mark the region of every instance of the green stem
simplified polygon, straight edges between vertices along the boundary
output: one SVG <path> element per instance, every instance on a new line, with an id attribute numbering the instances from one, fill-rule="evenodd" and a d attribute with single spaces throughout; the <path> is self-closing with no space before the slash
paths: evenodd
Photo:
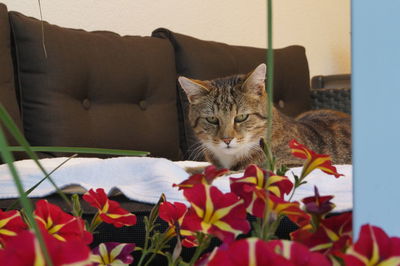
<path id="1" fill-rule="evenodd" d="M 276 231 L 278 228 L 280 224 L 282 219 L 283 219 L 284 215 L 279 215 L 277 219 L 273 222 L 268 233 L 268 239 L 272 239 L 273 235 L 274 237 L 276 233 Z"/>
<path id="2" fill-rule="evenodd" d="M 290 196 L 288 201 L 290 202 L 292 199 L 294 195 L 296 190 L 298 187 L 298 186 L 296 183 L 295 185 Z"/>
<path id="3" fill-rule="evenodd" d="M 146 228 L 145 237 L 145 242 L 143 250 L 146 250 L 147 251 L 149 243 L 149 234 L 150 236 L 149 228 Z"/>
<path id="4" fill-rule="evenodd" d="M 145 266 L 149 265 L 150 263 L 155 257 L 158 253 L 158 252 L 162 250 L 171 238 L 167 233 L 163 233 L 162 236 L 161 240 L 157 242 L 157 243 L 155 247 L 151 252 L 152 252 L 152 254 L 145 264 Z"/>
<path id="5" fill-rule="evenodd" d="M 143 249 L 142 254 L 139 261 L 137 265 L 140 266 L 143 264 L 144 260 L 148 253 L 148 252 L 144 250 Z"/>
<path id="6" fill-rule="evenodd" d="M 203 233 L 200 233 L 198 236 L 198 243 L 199 243 L 196 249 L 194 254 L 191 259 L 189 263 L 189 265 L 194 265 L 194 264 L 198 259 L 202 253 L 208 246 L 210 242 L 211 237 Z"/>
<path id="7" fill-rule="evenodd" d="M 145 229 L 145 241 L 141 256 L 139 261 L 137 265 L 140 266 L 143 264 L 145 258 L 149 252 L 148 248 L 149 246 L 149 241 L 150 233 L 152 225 L 150 223 L 149 219 L 146 217 L 144 217 Z"/>
<path id="8" fill-rule="evenodd" d="M 303 181 L 305 177 L 303 174 L 303 172 L 301 176 L 298 180 L 294 179 L 296 180 L 294 186 L 294 187 L 292 191 L 288 201 L 290 202 L 292 199 L 294 195 L 297 188 L 301 186 Z"/>
<path id="9" fill-rule="evenodd" d="M 269 220 L 270 215 L 270 211 L 268 207 L 268 203 L 269 193 L 267 189 L 267 201 L 265 204 L 264 216 L 263 219 L 262 228 L 261 232 L 262 232 L 261 238 L 264 240 L 268 240 L 268 236 L 270 228 L 270 218 Z"/>
<path id="10" fill-rule="evenodd" d="M 266 89 L 267 97 L 266 101 L 267 123 L 267 132 L 265 141 L 264 146 L 265 144 L 264 152 L 266 155 L 266 168 L 269 170 L 274 171 L 275 165 L 272 152 L 272 134 L 273 112 L 273 84 L 274 62 L 274 58 L 272 42 L 272 0 L 267 0 L 267 16 L 268 38 L 267 43 L 268 43 L 266 59 L 268 69 L 267 70 Z"/>
<path id="11" fill-rule="evenodd" d="M 267 59 L 267 64 L 268 68 L 267 75 L 267 84 L 268 106 L 268 123 L 267 140 L 267 145 L 271 145 L 268 147 L 271 148 L 272 134 L 272 124 L 273 108 L 272 110 L 273 104 L 273 83 L 274 63 L 274 59 L 272 37 L 272 0 L 267 0 L 267 21 L 268 33 L 268 37 L 267 44 L 268 42 Z"/>
<path id="12" fill-rule="evenodd" d="M 312 219 L 311 223 L 313 232 L 316 232 L 318 230 L 322 217 L 319 215 L 312 215 Z"/>
<path id="13" fill-rule="evenodd" d="M 93 233 L 98 226 L 102 223 L 102 221 L 99 216 L 99 211 L 98 211 L 95 216 L 94 216 L 88 229 L 86 230 L 89 232 Z"/>
<path id="14" fill-rule="evenodd" d="M 152 253 L 152 254 L 145 264 L 145 266 L 148 266 L 151 261 L 153 260 L 157 253 L 155 252 Z"/>

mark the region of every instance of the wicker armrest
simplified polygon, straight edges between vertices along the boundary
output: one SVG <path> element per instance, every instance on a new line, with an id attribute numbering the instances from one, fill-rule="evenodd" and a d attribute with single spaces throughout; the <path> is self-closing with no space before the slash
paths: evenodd
<path id="1" fill-rule="evenodd" d="M 332 109 L 340 111 L 351 114 L 351 74 L 339 74 L 337 75 L 324 75 L 314 76 L 311 80 L 311 108 L 315 110 L 316 109 Z"/>
<path id="2" fill-rule="evenodd" d="M 332 109 L 340 111 L 351 114 L 351 88 L 335 88 L 333 89 L 311 89 L 311 108 L 315 110 L 316 109 Z"/>

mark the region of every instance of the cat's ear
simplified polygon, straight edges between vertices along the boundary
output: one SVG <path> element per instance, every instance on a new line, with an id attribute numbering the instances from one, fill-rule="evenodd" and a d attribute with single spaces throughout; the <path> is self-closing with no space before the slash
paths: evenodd
<path id="1" fill-rule="evenodd" d="M 254 93 L 258 96 L 262 96 L 265 92 L 265 88 L 266 68 L 266 64 L 262 63 L 255 70 L 249 74 L 243 85 L 243 88 L 248 92 Z"/>
<path id="2" fill-rule="evenodd" d="M 178 79 L 178 80 L 181 86 L 185 92 L 187 96 L 190 103 L 193 103 L 202 96 L 205 96 L 209 91 L 209 90 L 205 85 L 200 82 L 202 81 L 194 80 L 181 76 Z"/>

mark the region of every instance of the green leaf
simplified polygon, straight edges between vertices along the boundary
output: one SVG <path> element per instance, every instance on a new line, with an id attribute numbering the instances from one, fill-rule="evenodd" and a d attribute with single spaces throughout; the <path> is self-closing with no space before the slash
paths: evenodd
<path id="1" fill-rule="evenodd" d="M 74 157 L 76 157 L 77 154 L 75 154 L 68 158 L 56 167 L 47 175 L 25 192 L 25 193 L 27 196 L 35 189 L 45 180 L 52 174 L 67 162 Z M 14 201 L 7 209 L 8 210 L 14 209 L 17 206 L 18 200 Z"/>
<path id="2" fill-rule="evenodd" d="M 298 185 L 300 186 L 307 183 L 307 181 L 303 181 Z"/>
<path id="3" fill-rule="evenodd" d="M 20 197 L 21 204 L 25 210 L 25 214 L 29 224 L 31 225 L 34 231 L 38 241 L 41 249 L 44 255 L 45 260 L 47 265 L 53 265 L 51 260 L 46 246 L 42 235 L 36 221 L 33 216 L 33 207 L 31 202 L 25 194 L 21 180 L 19 176 L 16 168 L 14 164 L 14 158 L 12 154 L 8 148 L 9 147 L 7 142 L 2 128 L 0 126 L 0 150 L 2 159 L 8 166 L 11 174 L 13 178 Z"/>
<path id="4" fill-rule="evenodd" d="M 282 176 L 284 176 L 289 169 L 286 165 L 282 165 L 277 171 L 277 175 Z"/>
<path id="5" fill-rule="evenodd" d="M 154 225 L 155 222 L 159 214 L 159 208 L 161 203 L 166 201 L 166 197 L 165 194 L 162 193 L 157 203 L 152 209 L 149 215 L 149 221 L 150 225 Z"/>
<path id="6" fill-rule="evenodd" d="M 76 147 L 72 147 L 50 146 L 31 146 L 30 149 L 35 152 L 52 152 L 67 153 L 90 154 L 114 155 L 125 156 L 137 156 L 142 157 L 146 156 L 151 153 L 143 151 L 128 150 L 110 149 L 98 148 Z M 20 146 L 10 146 L 10 151 L 25 151 L 25 148 Z"/>
<path id="7" fill-rule="evenodd" d="M 53 186 L 55 188 L 57 192 L 69 206 L 71 206 L 71 202 L 69 200 L 65 195 L 58 187 L 44 168 L 39 161 L 39 159 L 36 154 L 32 151 L 29 144 L 12 119 L 2 104 L 0 102 L 0 119 L 11 134 L 22 147 L 23 145 L 23 151 L 25 151 L 31 159 L 33 159 L 36 164 L 48 179 Z M 9 149 L 9 146 L 7 146 L 7 151 L 13 151 Z"/>
<path id="8" fill-rule="evenodd" d="M 295 183 L 295 187 L 298 187 L 299 183 L 299 179 L 300 181 L 299 177 L 292 172 L 292 174 L 294 178 Z"/>

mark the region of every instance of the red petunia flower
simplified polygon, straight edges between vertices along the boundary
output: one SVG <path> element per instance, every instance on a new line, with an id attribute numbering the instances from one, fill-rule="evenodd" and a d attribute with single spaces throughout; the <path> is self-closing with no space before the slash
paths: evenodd
<path id="1" fill-rule="evenodd" d="M 292 183 L 286 176 L 279 176 L 272 173 L 268 173 L 264 170 L 255 165 L 249 165 L 245 171 L 243 177 L 239 178 L 230 178 L 231 184 L 231 191 L 240 197 L 244 199 L 247 212 L 258 217 L 263 217 L 266 204 L 267 191 L 271 194 L 282 199 L 284 198 L 284 194 L 289 194 L 293 187 Z"/>
<path id="2" fill-rule="evenodd" d="M 292 240 L 299 242 L 309 247 L 311 251 L 316 251 L 325 254 L 332 254 L 336 255 L 343 251 L 351 244 L 352 238 L 352 216 L 351 212 L 347 212 L 340 215 L 336 215 L 322 220 L 317 230 L 314 233 L 311 225 L 306 225 L 295 231 L 290 234 Z"/>
<path id="3" fill-rule="evenodd" d="M 93 239 L 92 234 L 85 230 L 85 226 L 84 221 L 80 217 L 76 217 L 62 211 L 60 207 L 50 203 L 46 200 L 39 200 L 36 204 L 36 208 L 34 212 L 35 218 L 40 226 L 50 234 L 56 238 L 61 241 L 78 240 L 82 241 L 86 244 L 91 243 Z"/>
<path id="4" fill-rule="evenodd" d="M 35 235 L 30 231 L 27 230 L 20 233 L 15 237 L 9 240 L 5 249 L 0 249 L 0 265 L 26 266 L 45 265 L 45 259 Z M 75 239 L 66 241 L 66 242 L 57 240 L 45 231 L 42 232 L 42 233 L 51 260 L 54 266 L 69 265 L 75 265 L 79 266 L 90 265 L 90 249 L 81 241 Z"/>
<path id="5" fill-rule="evenodd" d="M 226 242 L 230 242 L 234 240 L 236 236 L 242 233 L 247 233 L 250 229 L 250 225 L 246 218 L 246 210 L 242 199 L 239 199 L 234 193 L 222 193 L 217 187 L 200 184 L 196 184 L 191 188 L 184 190 L 184 195 L 191 205 L 183 221 L 182 227 L 187 228 L 193 232 L 198 231 L 211 234 Z"/>
<path id="6" fill-rule="evenodd" d="M 264 169 L 260 168 L 256 165 L 249 165 L 245 170 L 243 177 L 237 178 L 230 178 L 231 188 L 238 184 L 242 183 L 246 183 L 250 185 L 255 185 L 256 189 L 263 190 L 267 190 L 271 193 L 278 197 L 283 198 L 285 194 L 289 194 L 293 187 L 293 183 L 285 176 L 278 176 L 271 172 L 266 172 Z"/>
<path id="7" fill-rule="evenodd" d="M 179 187 L 179 190 L 193 187 L 193 185 L 198 184 L 206 184 L 211 185 L 212 183 L 216 178 L 221 176 L 229 172 L 229 170 L 224 168 L 225 169 L 217 169 L 215 166 L 212 165 L 205 167 L 204 174 L 196 174 L 191 176 L 186 180 L 182 182 L 179 184 L 173 184 L 173 187 Z"/>
<path id="8" fill-rule="evenodd" d="M 311 252 L 304 246 L 298 243 L 284 240 L 275 240 L 267 242 L 256 238 L 248 238 L 244 239 L 238 240 L 228 245 L 223 245 L 215 249 L 212 253 L 202 257 L 196 264 L 197 265 L 220 266 L 218 265 L 231 266 L 253 265 L 256 266 L 271 265 L 316 266 L 321 266 L 330 265 L 329 261 L 321 254 L 317 253 Z"/>
<path id="9" fill-rule="evenodd" d="M 304 163 L 300 179 L 302 180 L 305 177 L 315 169 L 319 169 L 328 174 L 333 175 L 337 178 L 344 175 L 337 173 L 337 168 L 332 165 L 331 157 L 328 155 L 318 154 L 299 143 L 294 139 L 290 141 L 289 146 L 291 149 L 292 155 L 299 158 L 307 160 Z"/>
<path id="10" fill-rule="evenodd" d="M 87 202 L 92 206 L 98 209 L 98 214 L 101 220 L 107 223 L 112 224 L 116 227 L 131 226 L 136 224 L 136 217 L 135 215 L 120 207 L 120 205 L 118 202 L 108 199 L 105 193 L 104 189 L 100 188 L 95 191 L 91 189 L 83 195 L 83 199 Z"/>
<path id="11" fill-rule="evenodd" d="M 5 212 L 0 209 L 0 248 L 5 245 L 5 242 L 9 239 L 15 237 L 18 233 L 27 229 L 28 228 L 26 224 L 24 222 L 19 212 L 15 210 L 9 211 L 5 211 Z"/>
<path id="12" fill-rule="evenodd" d="M 341 256 L 346 265 L 362 266 L 367 265 L 400 265 L 400 237 L 389 237 L 381 228 L 367 224 L 361 227 L 358 241 L 348 248 L 345 255 Z"/>
<path id="13" fill-rule="evenodd" d="M 276 215 L 280 215 L 280 214 L 284 215 L 290 219 L 290 220 L 296 224 L 301 227 L 306 225 L 310 223 L 311 218 L 310 215 L 305 212 L 300 208 L 300 204 L 297 202 L 288 202 L 271 194 L 269 196 L 268 203 L 268 207 L 271 211 L 273 213 Z"/>
<path id="14" fill-rule="evenodd" d="M 289 261 L 291 265 L 306 265 L 310 266 L 314 265 L 316 266 L 331 265 L 328 259 L 320 253 L 312 252 L 305 246 L 301 244 L 292 241 L 284 240 L 274 240 L 267 242 L 266 246 L 271 249 L 275 251 L 275 253 L 281 255 Z"/>
<path id="15" fill-rule="evenodd" d="M 172 203 L 168 202 L 161 202 L 159 209 L 159 217 L 163 220 L 167 222 L 169 226 L 167 234 L 172 237 L 176 235 L 178 229 L 180 234 L 183 238 L 182 241 L 182 245 L 186 247 L 193 247 L 198 245 L 196 240 L 195 233 L 182 227 L 182 223 L 185 215 L 187 212 L 187 208 L 185 204 L 177 202 Z"/>
<path id="16" fill-rule="evenodd" d="M 177 202 L 172 203 L 165 201 L 160 204 L 159 211 L 159 215 L 161 219 L 167 222 L 170 227 L 175 227 L 176 223 L 181 224 L 184 216 L 187 210 L 187 208 L 185 204 Z"/>

